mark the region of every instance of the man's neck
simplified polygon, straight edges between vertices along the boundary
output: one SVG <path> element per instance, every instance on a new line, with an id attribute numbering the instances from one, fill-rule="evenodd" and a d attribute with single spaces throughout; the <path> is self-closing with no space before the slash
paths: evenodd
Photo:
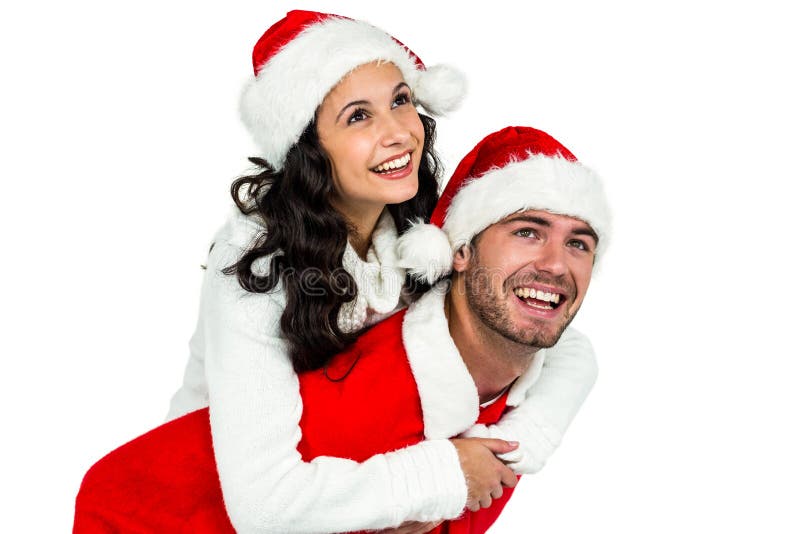
<path id="1" fill-rule="evenodd" d="M 481 404 L 498 396 L 526 371 L 538 349 L 516 343 L 488 328 L 469 310 L 465 298 L 452 298 L 452 290 L 445 298 L 445 312 L 451 337 L 476 385 Z"/>

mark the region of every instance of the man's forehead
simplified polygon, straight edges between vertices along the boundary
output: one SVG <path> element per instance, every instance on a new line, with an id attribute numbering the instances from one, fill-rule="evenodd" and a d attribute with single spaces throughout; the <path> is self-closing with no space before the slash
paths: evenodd
<path id="1" fill-rule="evenodd" d="M 556 214 L 544 210 L 531 209 L 513 213 L 494 224 L 499 225 L 504 225 L 513 224 L 517 222 L 523 222 L 554 225 L 561 224 L 568 225 L 573 231 L 587 231 L 594 233 L 590 225 L 582 219 L 566 215 Z"/>

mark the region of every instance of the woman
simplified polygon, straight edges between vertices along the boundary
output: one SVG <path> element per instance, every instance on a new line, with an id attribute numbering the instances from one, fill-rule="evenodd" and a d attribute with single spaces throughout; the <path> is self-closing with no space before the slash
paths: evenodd
<path id="1" fill-rule="evenodd" d="M 357 464 L 344 459 L 324 458 L 303 464 L 297 449 L 301 408 L 296 371 L 323 368 L 328 358 L 353 342 L 357 332 L 397 310 L 407 273 L 397 265 L 394 245 L 411 220 L 428 218 L 436 202 L 438 165 L 432 150 L 434 121 L 417 113 L 415 103 L 436 114 L 456 108 L 464 88 L 460 76 L 446 69 L 425 69 L 421 61 L 392 37 L 366 23 L 320 13 L 293 11 L 266 31 L 253 50 L 256 77 L 244 90 L 241 105 L 243 120 L 262 149 L 262 157 L 251 160 L 264 170 L 236 181 L 231 189 L 238 209 L 214 239 L 204 283 L 198 327 L 193 339 L 183 386 L 172 400 L 170 419 L 208 405 L 216 459 L 228 514 L 238 531 L 338 531 L 385 528 L 407 521 L 434 521 L 458 516 L 466 505 L 473 509 L 489 505 L 497 484 L 491 473 L 498 454 L 512 453 L 515 444 L 480 438 L 429 441 Z M 565 413 L 564 399 L 529 399 L 525 410 L 570 414 L 565 421 L 557 417 L 554 429 L 526 428 L 529 448 L 508 459 L 518 471 L 534 471 L 546 459 L 594 380 L 594 357 L 584 339 L 576 339 L 572 358 L 581 365 L 565 380 L 574 384 Z M 513 436 L 513 429 L 497 427 L 496 433 Z M 428 525 L 416 524 L 409 529 L 424 531 Z M 541 377 L 565 381 L 563 376 Z"/>

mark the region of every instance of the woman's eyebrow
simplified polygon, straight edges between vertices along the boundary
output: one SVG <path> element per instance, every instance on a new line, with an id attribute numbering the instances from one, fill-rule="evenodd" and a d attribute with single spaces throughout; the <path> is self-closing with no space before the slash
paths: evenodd
<path id="1" fill-rule="evenodd" d="M 338 121 L 347 109 L 354 106 L 359 106 L 368 105 L 370 102 L 367 100 L 357 100 L 347 103 L 339 112 L 336 117 L 336 121 Z M 410 89 L 407 83 L 403 81 L 397 84 L 392 91 L 392 94 L 395 94 L 404 88 Z"/>
<path id="2" fill-rule="evenodd" d="M 343 107 L 340 111 L 336 117 L 336 122 L 338 122 L 340 118 L 348 108 L 355 106 L 359 106 L 368 105 L 370 102 L 366 100 L 358 100 L 350 102 Z"/>

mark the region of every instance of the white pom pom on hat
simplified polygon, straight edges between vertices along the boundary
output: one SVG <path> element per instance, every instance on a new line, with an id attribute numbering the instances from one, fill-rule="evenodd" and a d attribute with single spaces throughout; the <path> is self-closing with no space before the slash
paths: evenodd
<path id="1" fill-rule="evenodd" d="M 467 82 L 466 78 L 462 72 L 446 65 L 436 65 L 426 69 L 423 75 L 419 76 L 414 92 L 415 99 L 427 110 L 435 116 L 443 116 L 458 109 L 466 92 Z"/>
<path id="2" fill-rule="evenodd" d="M 566 147 L 545 132 L 529 127 L 508 127 L 486 136 L 460 162 L 439 200 L 428 224 L 414 224 L 401 238 L 398 252 L 399 264 L 420 280 L 432 283 L 451 272 L 454 253 L 487 227 L 518 211 L 536 209 L 578 218 L 590 225 L 599 238 L 595 254 L 595 265 L 599 262 L 608 245 L 611 232 L 611 214 L 600 177 L 593 171 L 580 163 Z"/>
<path id="3" fill-rule="evenodd" d="M 466 92 L 466 79 L 460 72 L 448 66 L 437 66 L 427 69 L 420 58 L 394 37 L 367 23 L 332 14 L 295 10 L 269 28 L 256 43 L 253 52 L 254 77 L 243 89 L 240 101 L 241 118 L 261 151 L 261 156 L 276 169 L 283 168 L 287 152 L 299 139 L 327 94 L 339 81 L 358 66 L 375 61 L 389 61 L 398 67 L 418 103 L 433 115 L 443 115 L 457 109 Z"/>
<path id="4" fill-rule="evenodd" d="M 439 279 L 449 273 L 452 262 L 452 251 L 448 237 L 439 227 L 432 224 L 428 224 L 418 221 L 411 226 L 397 241 L 397 254 L 400 259 L 398 266 L 407 268 L 410 274 L 418 279 L 432 282 Z"/>

